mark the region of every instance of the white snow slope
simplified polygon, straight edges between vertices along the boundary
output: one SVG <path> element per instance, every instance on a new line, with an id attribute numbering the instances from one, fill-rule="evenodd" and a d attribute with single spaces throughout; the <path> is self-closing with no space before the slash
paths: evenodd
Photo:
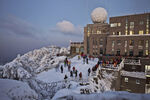
<path id="1" fill-rule="evenodd" d="M 113 80 L 113 76 L 112 73 L 108 74 L 107 72 L 103 72 L 100 76 L 97 75 L 98 71 L 97 71 L 89 76 L 88 75 L 88 69 L 93 67 L 97 63 L 98 59 L 90 60 L 89 59 L 89 64 L 83 64 L 83 59 L 78 60 L 78 56 L 68 59 L 71 63 L 71 71 L 73 67 L 74 66 L 78 71 L 78 75 L 76 79 L 75 76 L 71 77 L 70 78 L 70 73 L 67 66 L 65 68 L 63 62 L 66 57 L 64 56 L 57 56 L 58 54 L 62 55 L 68 53 L 67 49 L 55 47 L 54 46 L 52 47 L 45 47 L 37 50 L 31 51 L 26 54 L 22 56 L 18 55 L 18 57 L 11 62 L 3 66 L 0 66 L 0 78 L 4 78 L 5 79 L 0 79 L 0 99 L 5 100 L 50 100 L 53 96 L 53 100 L 58 99 L 62 100 L 66 100 L 66 98 L 70 98 L 70 97 L 77 100 L 93 100 L 101 98 L 101 100 L 134 100 L 137 95 L 138 99 L 136 100 L 148 100 L 147 97 L 149 97 L 150 99 L 150 95 L 140 95 L 127 93 L 113 92 L 108 93 L 105 91 L 111 91 L 111 81 Z M 91 94 L 87 95 L 81 95 L 81 89 L 88 89 Z M 64 69 L 63 73 L 61 73 L 60 68 L 62 64 Z M 98 80 L 98 85 L 94 79 L 95 78 L 97 78 L 100 77 L 100 80 Z M 79 78 L 79 73 L 82 72 L 82 76 L 83 76 L 81 80 Z M 65 80 L 64 79 L 65 73 L 68 77 L 67 81 Z M 130 99 L 126 98 L 124 98 L 128 96 L 128 94 Z M 124 96 L 119 96 L 119 95 L 123 95 Z M 99 94 L 97 94 L 98 92 L 99 90 Z M 15 81 L 18 80 L 20 81 Z M 96 90 L 97 92 L 94 91 Z"/>
<path id="2" fill-rule="evenodd" d="M 35 91 L 30 88 L 27 83 L 19 81 L 8 79 L 0 79 L 0 100 L 13 100 L 11 99 L 16 100 L 37 100 L 38 98 L 38 96 Z"/>

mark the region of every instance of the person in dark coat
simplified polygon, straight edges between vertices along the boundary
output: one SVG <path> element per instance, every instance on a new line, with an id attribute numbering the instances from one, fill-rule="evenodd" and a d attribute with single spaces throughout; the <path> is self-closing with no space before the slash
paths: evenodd
<path id="1" fill-rule="evenodd" d="M 88 65 L 88 58 L 86 58 L 86 62 Z"/>
<path id="2" fill-rule="evenodd" d="M 70 71 L 70 77 L 73 77 L 73 73 L 74 72 Z"/>
<path id="3" fill-rule="evenodd" d="M 66 80 L 68 78 L 66 74 L 64 78 Z"/>
<path id="4" fill-rule="evenodd" d="M 78 71 L 76 69 L 75 73 L 75 77 L 77 77 L 78 73 L 77 75 Z"/>
<path id="5" fill-rule="evenodd" d="M 88 77 L 90 75 L 91 69 L 89 67 L 88 72 Z"/>
<path id="6" fill-rule="evenodd" d="M 73 67 L 73 73 L 75 73 L 75 67 Z"/>
<path id="7" fill-rule="evenodd" d="M 63 73 L 63 66 L 61 64 L 61 68 L 59 69 L 61 69 L 61 73 Z"/>
<path id="8" fill-rule="evenodd" d="M 80 79 L 82 79 L 82 72 L 80 72 L 79 75 Z"/>
<path id="9" fill-rule="evenodd" d="M 71 65 L 68 65 L 68 71 L 70 71 Z"/>

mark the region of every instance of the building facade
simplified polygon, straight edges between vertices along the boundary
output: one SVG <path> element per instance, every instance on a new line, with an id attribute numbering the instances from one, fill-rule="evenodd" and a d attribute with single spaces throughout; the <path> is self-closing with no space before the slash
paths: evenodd
<path id="1" fill-rule="evenodd" d="M 70 45 L 70 54 L 72 55 L 76 55 L 84 52 L 84 49 L 83 42 L 71 42 Z"/>
<path id="2" fill-rule="evenodd" d="M 110 24 L 103 22 L 105 23 L 99 23 L 87 24 L 86 28 L 85 26 L 84 29 L 84 53 L 90 55 L 97 57 L 101 55 L 105 55 L 130 56 L 141 56 L 139 57 L 145 56 L 149 56 L 150 58 L 150 13 L 145 13 L 143 14 L 139 14 L 123 16 L 115 17 L 110 17 Z"/>

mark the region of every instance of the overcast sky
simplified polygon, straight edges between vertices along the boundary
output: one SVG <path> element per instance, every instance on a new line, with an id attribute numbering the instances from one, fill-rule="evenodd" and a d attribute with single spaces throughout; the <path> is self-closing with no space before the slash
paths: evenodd
<path id="1" fill-rule="evenodd" d="M 66 47 L 69 46 L 69 40 L 76 41 L 83 41 L 83 27 L 87 24 L 92 23 L 90 16 L 91 13 L 94 8 L 99 7 L 103 7 L 107 10 L 108 14 L 108 17 L 139 13 L 150 12 L 150 0 L 0 0 L 0 62 L 3 61 L 9 60 L 15 57 L 18 53 L 21 54 L 25 53 L 31 50 L 45 46 L 51 45 L 64 46 Z M 108 22 L 109 18 L 107 21 Z"/>

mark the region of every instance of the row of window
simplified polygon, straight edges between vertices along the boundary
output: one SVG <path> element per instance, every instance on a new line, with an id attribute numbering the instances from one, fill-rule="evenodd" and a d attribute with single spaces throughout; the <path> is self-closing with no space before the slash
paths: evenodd
<path id="1" fill-rule="evenodd" d="M 138 43 L 139 46 L 143 46 L 144 44 L 144 40 L 139 40 Z M 134 45 L 134 40 L 129 40 L 129 45 L 132 46 Z M 121 40 L 117 40 L 116 43 L 117 41 L 117 45 L 121 45 Z M 148 40 L 147 41 L 146 39 L 145 44 L 146 42 L 145 47 L 148 48 Z M 115 41 L 112 41 L 112 47 L 114 47 L 115 43 Z M 127 47 L 127 41 L 125 41 L 125 47 Z"/>
<path id="2" fill-rule="evenodd" d="M 124 79 L 124 82 L 128 83 L 129 81 L 129 80 L 126 76 Z M 138 79 L 136 79 L 135 83 L 138 84 L 140 84 L 140 80 Z"/>
<path id="3" fill-rule="evenodd" d="M 121 32 L 119 30 L 118 32 L 114 33 L 116 32 L 112 32 L 114 36 L 115 35 L 121 35 Z M 144 33 L 144 31 L 143 30 L 139 30 L 139 35 L 143 35 Z M 129 33 L 129 35 L 134 35 L 134 31 L 132 30 L 130 30 Z M 148 34 L 149 30 L 150 29 L 146 29 L 146 34 Z M 126 29 L 125 34 L 126 35 L 128 35 L 128 31 Z"/>
<path id="4" fill-rule="evenodd" d="M 121 26 L 121 23 L 112 23 L 111 22 L 110 27 L 117 27 Z"/>
<path id="5" fill-rule="evenodd" d="M 97 40 L 93 38 L 93 45 L 97 45 L 98 43 L 98 41 Z M 99 42 L 100 45 L 103 45 L 103 39 L 100 39 Z"/>
<path id="6" fill-rule="evenodd" d="M 110 27 L 117 27 L 121 26 L 121 23 L 112 23 L 111 22 Z M 134 22 L 130 22 L 130 29 L 134 28 Z M 139 21 L 139 25 L 144 25 L 144 21 Z M 128 26 L 128 22 L 126 20 L 126 26 Z"/>

